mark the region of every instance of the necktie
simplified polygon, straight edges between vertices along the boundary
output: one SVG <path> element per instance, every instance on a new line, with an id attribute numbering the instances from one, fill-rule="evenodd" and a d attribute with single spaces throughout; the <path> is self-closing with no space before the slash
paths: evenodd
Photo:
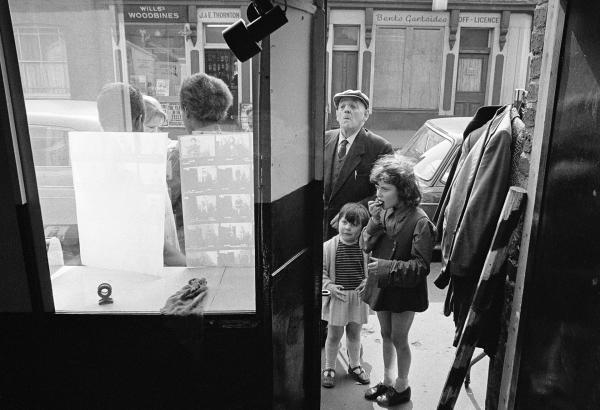
<path id="1" fill-rule="evenodd" d="M 346 154 L 346 148 L 348 143 L 347 139 L 342 139 L 340 142 L 340 146 L 338 152 L 338 157 L 340 160 L 344 158 Z"/>

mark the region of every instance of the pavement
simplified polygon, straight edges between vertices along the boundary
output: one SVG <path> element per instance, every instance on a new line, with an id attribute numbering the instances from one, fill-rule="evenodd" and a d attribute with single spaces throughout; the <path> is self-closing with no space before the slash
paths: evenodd
<path id="1" fill-rule="evenodd" d="M 452 345 L 454 330 L 452 318 L 443 316 L 443 306 L 446 290 L 440 290 L 432 284 L 440 269 L 440 263 L 433 263 L 428 278 L 428 286 L 430 306 L 425 312 L 416 314 L 409 336 L 412 354 L 412 361 L 409 379 L 413 397 L 410 402 L 389 408 L 404 410 L 429 410 L 436 409 L 448 372 L 454 360 L 455 349 Z M 364 391 L 368 388 L 353 381 L 347 374 L 348 363 L 344 336 L 336 365 L 336 386 L 330 389 L 321 387 L 321 410 L 339 410 L 343 409 L 362 410 L 382 408 L 377 404 L 363 399 Z M 383 380 L 383 365 L 381 349 L 381 335 L 376 315 L 370 315 L 368 324 L 362 328 L 363 366 L 371 377 L 371 386 Z M 454 409 L 458 410 L 484 409 L 489 360 L 487 356 L 472 367 L 470 388 L 462 387 Z M 477 348 L 473 358 L 483 351 Z M 322 366 L 324 362 L 324 351 L 322 351 Z"/>

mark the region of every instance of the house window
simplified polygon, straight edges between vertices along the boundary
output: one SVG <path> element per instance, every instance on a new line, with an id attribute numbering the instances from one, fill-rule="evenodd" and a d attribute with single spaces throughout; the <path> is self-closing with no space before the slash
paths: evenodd
<path id="1" fill-rule="evenodd" d="M 443 29 L 427 27 L 378 27 L 376 33 L 375 67 L 373 93 L 374 106 L 378 108 L 397 109 L 421 109 L 434 110 L 438 109 L 442 67 Z"/>
<path id="2" fill-rule="evenodd" d="M 359 42 L 359 26 L 343 25 L 334 25 L 334 40 L 332 58 L 332 96 L 347 89 L 354 89 L 358 88 L 358 64 Z"/>
<path id="3" fill-rule="evenodd" d="M 16 26 L 14 34 L 22 81 L 23 91 L 26 98 L 35 97 L 51 97 L 70 98 L 70 91 L 66 48 L 63 33 L 59 27 L 20 27 Z"/>

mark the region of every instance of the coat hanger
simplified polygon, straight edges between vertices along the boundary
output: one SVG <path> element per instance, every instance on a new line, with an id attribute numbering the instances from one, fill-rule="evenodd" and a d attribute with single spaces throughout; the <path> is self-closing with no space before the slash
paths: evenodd
<path id="1" fill-rule="evenodd" d="M 517 88 L 514 91 L 513 105 L 517 111 L 520 118 L 521 117 L 522 118 L 524 107 L 525 109 L 526 100 L 528 92 L 525 89 Z"/>

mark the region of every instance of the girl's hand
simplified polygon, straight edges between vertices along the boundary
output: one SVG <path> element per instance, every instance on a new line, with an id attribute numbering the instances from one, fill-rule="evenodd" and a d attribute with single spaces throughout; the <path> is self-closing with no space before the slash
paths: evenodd
<path id="1" fill-rule="evenodd" d="M 356 289 L 355 289 L 358 294 L 358 296 L 362 298 L 363 294 L 364 295 L 366 287 L 366 279 L 364 279 L 357 287 Z"/>
<path id="2" fill-rule="evenodd" d="M 329 288 L 331 292 L 331 297 L 334 297 L 340 300 L 345 302 L 347 297 L 347 296 L 342 290 L 342 285 L 331 285 Z"/>
<path id="3" fill-rule="evenodd" d="M 371 257 L 369 257 L 369 262 L 367 266 L 369 275 L 376 275 L 377 273 L 379 261 L 379 259 Z"/>
<path id="4" fill-rule="evenodd" d="M 377 200 L 372 200 L 374 201 L 368 201 L 368 206 L 369 212 L 374 220 L 378 223 L 380 219 L 380 215 L 382 208 L 383 203 L 381 201 Z"/>

